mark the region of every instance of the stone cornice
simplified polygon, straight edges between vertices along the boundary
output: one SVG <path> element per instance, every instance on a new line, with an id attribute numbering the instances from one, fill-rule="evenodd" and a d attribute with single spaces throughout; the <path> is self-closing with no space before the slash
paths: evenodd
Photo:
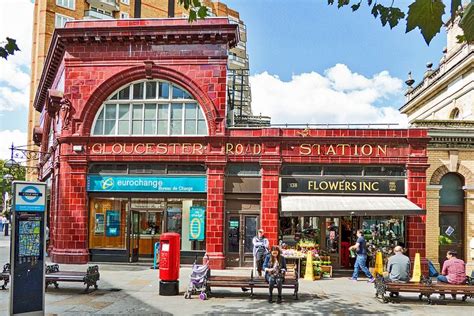
<path id="1" fill-rule="evenodd" d="M 47 91 L 52 85 L 68 45 L 79 43 L 95 43 L 134 42 L 145 42 L 155 45 L 172 44 L 176 45 L 195 44 L 225 44 L 231 47 L 235 46 L 240 39 L 237 24 L 230 24 L 226 18 L 211 18 L 200 21 L 189 23 L 184 19 L 154 19 L 126 20 L 80 21 L 68 22 L 66 28 L 59 28 L 54 31 L 48 53 L 33 104 L 35 109 L 41 113 L 47 96 Z"/>
<path id="2" fill-rule="evenodd" d="M 450 129 L 454 129 L 459 130 L 460 128 L 463 129 L 474 129 L 474 121 L 470 120 L 416 120 L 411 124 L 415 127 L 434 128 L 440 128 L 449 130 Z"/>

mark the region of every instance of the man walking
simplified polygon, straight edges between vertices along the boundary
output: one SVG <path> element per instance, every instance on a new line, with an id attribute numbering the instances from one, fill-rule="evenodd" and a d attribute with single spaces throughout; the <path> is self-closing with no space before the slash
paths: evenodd
<path id="1" fill-rule="evenodd" d="M 359 269 L 361 269 L 369 279 L 368 282 L 373 283 L 375 280 L 366 266 L 367 256 L 366 242 L 363 236 L 363 232 L 360 228 L 356 233 L 358 238 L 355 244 L 350 247 L 349 246 L 349 250 L 355 250 L 357 255 L 356 260 L 354 266 L 354 271 L 352 276 L 350 279 L 356 282 L 359 274 Z"/>

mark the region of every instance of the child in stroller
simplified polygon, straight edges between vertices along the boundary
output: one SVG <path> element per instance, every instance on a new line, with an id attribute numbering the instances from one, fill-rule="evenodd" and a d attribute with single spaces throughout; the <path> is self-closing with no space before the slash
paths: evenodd
<path id="1" fill-rule="evenodd" d="M 201 265 L 196 264 L 197 258 L 194 262 L 192 267 L 192 271 L 189 284 L 184 296 L 185 299 L 191 299 L 192 294 L 197 294 L 199 291 L 199 298 L 202 300 L 206 300 L 208 295 L 208 289 L 207 282 L 210 275 L 210 271 L 208 261 L 209 263 L 209 258 L 206 253 L 203 258 L 203 264 Z"/>

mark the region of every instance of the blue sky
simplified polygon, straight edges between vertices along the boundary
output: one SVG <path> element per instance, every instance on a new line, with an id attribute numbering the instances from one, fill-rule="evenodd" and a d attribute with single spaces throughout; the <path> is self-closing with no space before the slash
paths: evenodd
<path id="1" fill-rule="evenodd" d="M 353 13 L 349 7 L 337 10 L 337 6 L 328 6 L 326 0 L 225 0 L 229 7 L 239 11 L 247 26 L 252 92 L 252 106 L 255 114 L 272 115 L 272 123 L 341 123 L 394 122 L 406 124 L 406 119 L 398 113 L 398 108 L 403 105 L 404 82 L 410 69 L 417 82 L 422 78 L 426 63 L 431 60 L 436 67 L 442 55 L 443 48 L 446 44 L 446 33 L 444 28 L 427 47 L 418 30 L 405 34 L 404 23 L 392 30 L 382 27 L 379 20 L 373 18 L 367 7 L 362 6 L 358 12 Z M 9 36 L 16 38 L 22 51 L 7 60 L 0 60 L 0 157 L 7 155 L 6 146 L 13 141 L 18 145 L 26 144 L 27 112 L 29 93 L 29 68 L 31 49 L 31 34 L 33 6 L 30 0 L 0 0 L 0 39 Z M 410 1 L 397 1 L 405 5 Z"/>

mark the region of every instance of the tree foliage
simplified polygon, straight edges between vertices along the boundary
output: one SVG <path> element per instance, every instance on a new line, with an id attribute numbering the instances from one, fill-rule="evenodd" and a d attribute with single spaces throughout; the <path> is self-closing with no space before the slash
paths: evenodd
<path id="1" fill-rule="evenodd" d="M 0 57 L 6 59 L 7 59 L 9 55 L 14 55 L 15 51 L 20 51 L 20 50 L 16 43 L 16 40 L 8 37 L 7 36 L 6 41 L 4 41 L 0 42 Z"/>
<path id="2" fill-rule="evenodd" d="M 398 25 L 400 21 L 406 20 L 406 33 L 418 28 L 420 31 L 425 41 L 428 45 L 436 34 L 439 33 L 443 24 L 442 17 L 445 12 L 445 5 L 442 0 L 412 0 L 412 2 L 408 7 L 408 12 L 405 13 L 401 8 L 394 6 L 395 0 L 389 1 L 391 5 L 386 5 L 376 0 L 359 0 L 355 1 L 349 0 L 328 0 L 328 5 L 332 5 L 337 4 L 338 9 L 350 5 L 353 12 L 359 10 L 362 4 L 366 3 L 374 17 L 380 19 L 382 26 L 388 25 L 392 28 Z M 472 25 L 474 11 L 472 2 L 465 8 L 464 12 L 458 11 L 461 6 L 461 0 L 451 0 L 450 12 L 451 14 L 451 19 L 455 19 L 456 14 L 460 14 L 462 18 L 460 25 L 464 32 L 463 40 L 472 41 L 474 37 L 474 25 Z"/>
<path id="3" fill-rule="evenodd" d="M 9 160 L 0 160 L 0 184 L 1 194 L 2 192 L 0 199 L 1 199 L 0 210 L 4 203 L 5 192 L 11 193 L 12 185 L 11 187 L 12 181 L 4 179 L 5 175 L 9 174 L 13 176 L 13 180 L 25 180 L 26 172 L 26 168 L 23 166 L 19 165 L 14 168 L 10 169 L 6 167 L 5 168 L 5 163 Z"/>

